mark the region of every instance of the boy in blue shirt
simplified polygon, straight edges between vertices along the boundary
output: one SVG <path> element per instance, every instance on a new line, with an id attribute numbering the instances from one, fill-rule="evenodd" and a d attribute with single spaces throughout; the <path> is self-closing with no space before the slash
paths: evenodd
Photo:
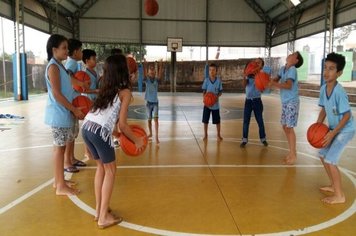
<path id="1" fill-rule="evenodd" d="M 159 64 L 157 69 L 158 71 L 158 76 L 156 76 L 156 70 L 154 65 L 152 64 L 147 67 L 147 64 L 145 60 L 144 63 L 144 79 L 143 81 L 145 85 L 145 93 L 146 107 L 146 111 L 148 119 L 148 127 L 149 131 L 148 138 L 152 138 L 152 118 L 154 119 L 155 125 L 155 131 L 156 137 L 155 135 L 156 144 L 159 144 L 158 131 L 159 124 L 158 123 L 158 112 L 159 108 L 158 93 L 158 83 L 161 78 L 162 78 L 163 72 L 163 70 L 162 59 Z"/>
<path id="2" fill-rule="evenodd" d="M 289 147 L 289 154 L 285 157 L 284 162 L 286 164 L 293 165 L 296 161 L 297 157 L 296 144 L 296 137 L 294 129 L 297 125 L 299 110 L 298 78 L 297 74 L 297 70 L 303 63 L 303 58 L 298 51 L 288 55 L 286 60 L 286 64 L 279 70 L 278 77 L 270 82 L 270 86 L 273 86 L 280 89 L 280 94 L 282 105 L 281 123 L 287 139 Z"/>
<path id="3" fill-rule="evenodd" d="M 329 53 L 325 59 L 323 75 L 325 83 L 320 90 L 319 101 L 319 105 L 321 108 L 317 121 L 321 123 L 327 118 L 330 130 L 324 138 L 323 143 L 323 147 L 319 153 L 321 161 L 322 162 L 330 180 L 331 184 L 328 186 L 321 187 L 320 190 L 333 193 L 334 194 L 325 198 L 321 200 L 325 203 L 332 204 L 343 203 L 346 201 L 345 196 L 342 190 L 340 172 L 337 165 L 344 149 L 345 149 L 346 145 L 355 136 L 355 125 L 348 99 L 348 97 L 342 86 L 337 82 L 337 78 L 342 75 L 345 64 L 345 57 L 339 54 L 333 53 Z"/>
<path id="4" fill-rule="evenodd" d="M 213 124 L 216 124 L 217 130 L 217 140 L 219 141 L 223 140 L 220 133 L 221 122 L 220 117 L 220 109 L 219 98 L 222 94 L 222 83 L 221 79 L 217 76 L 217 65 L 213 63 L 209 65 L 209 77 L 204 79 L 203 86 L 202 84 L 203 94 L 203 98 L 207 92 L 209 92 L 214 93 L 217 97 L 217 99 L 214 105 L 210 107 L 208 107 L 204 105 L 202 121 L 204 124 L 204 134 L 203 141 L 207 140 L 208 134 L 208 127 L 210 116 L 211 113 L 212 115 L 212 120 Z"/>
<path id="5" fill-rule="evenodd" d="M 261 98 L 261 92 L 255 88 L 255 79 L 253 74 L 246 76 L 243 80 L 243 86 L 245 87 L 246 95 L 245 103 L 244 107 L 243 130 L 243 136 L 242 141 L 240 145 L 241 148 L 244 148 L 248 142 L 248 138 L 249 128 L 252 111 L 254 112 L 254 115 L 259 127 L 259 135 L 261 143 L 265 146 L 269 146 L 266 140 L 265 128 L 264 126 L 263 115 L 263 104 Z M 260 71 L 264 67 L 264 62 L 262 58 L 256 58 L 255 61 L 259 68 Z"/>

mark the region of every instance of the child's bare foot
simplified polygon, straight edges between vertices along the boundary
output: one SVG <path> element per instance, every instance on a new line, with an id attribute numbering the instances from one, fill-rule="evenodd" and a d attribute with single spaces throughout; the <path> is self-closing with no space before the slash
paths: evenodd
<path id="1" fill-rule="evenodd" d="M 324 187 L 320 187 L 319 190 L 327 192 L 332 192 L 333 193 L 334 192 L 334 188 L 331 186 L 322 186 Z"/>
<path id="2" fill-rule="evenodd" d="M 73 186 L 77 185 L 77 183 L 73 181 L 69 180 L 65 180 L 65 184 L 69 187 L 73 187 Z M 56 188 L 56 184 L 54 182 L 52 186 L 54 187 L 52 188 Z"/>
<path id="3" fill-rule="evenodd" d="M 336 204 L 345 203 L 346 200 L 344 195 L 340 196 L 340 197 L 333 195 L 334 196 L 327 197 L 322 199 L 322 202 L 329 204 Z"/>
<path id="4" fill-rule="evenodd" d="M 159 144 L 160 142 L 157 136 L 156 138 L 156 144 Z"/>
<path id="5" fill-rule="evenodd" d="M 146 137 L 149 139 L 153 138 L 152 137 L 152 134 L 151 133 Z"/>
<path id="6" fill-rule="evenodd" d="M 220 136 L 218 136 L 217 139 L 217 141 L 222 141 L 224 139 Z"/>
<path id="7" fill-rule="evenodd" d="M 204 136 L 203 139 L 205 142 L 207 140 L 207 136 Z"/>
<path id="8" fill-rule="evenodd" d="M 56 190 L 56 195 L 62 196 L 63 195 L 72 196 L 77 194 L 80 193 L 80 190 L 71 188 L 66 185 L 65 186 L 61 188 L 57 187 Z"/>
<path id="9" fill-rule="evenodd" d="M 98 227 L 101 229 L 105 229 L 105 228 L 119 224 L 121 221 L 122 223 L 123 218 L 121 217 L 115 217 L 115 216 L 111 214 L 107 214 L 107 215 L 106 219 L 100 219 L 99 217 L 98 223 Z"/>

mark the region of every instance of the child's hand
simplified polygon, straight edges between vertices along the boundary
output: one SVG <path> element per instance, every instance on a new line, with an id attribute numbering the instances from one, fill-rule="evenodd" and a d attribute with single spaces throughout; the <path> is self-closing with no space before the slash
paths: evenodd
<path id="1" fill-rule="evenodd" d="M 77 107 L 79 108 L 75 108 L 73 112 L 74 116 L 79 119 L 84 119 L 85 115 L 81 110 L 81 108 L 84 108 L 82 107 Z"/>
<path id="2" fill-rule="evenodd" d="M 325 147 L 329 146 L 335 136 L 336 135 L 334 131 L 330 130 L 325 136 L 322 142 L 323 147 Z"/>
<path id="3" fill-rule="evenodd" d="M 90 80 L 86 81 L 83 81 L 81 85 L 81 86 L 84 92 L 85 91 L 90 89 Z"/>
<path id="4" fill-rule="evenodd" d="M 144 148 L 144 137 L 139 137 L 135 142 L 136 149 L 139 151 Z"/>

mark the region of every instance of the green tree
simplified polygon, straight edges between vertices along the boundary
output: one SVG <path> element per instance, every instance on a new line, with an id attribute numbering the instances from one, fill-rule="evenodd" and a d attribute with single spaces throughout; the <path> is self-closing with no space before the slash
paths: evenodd
<path id="1" fill-rule="evenodd" d="M 11 61 L 12 63 L 12 55 L 8 54 L 6 52 L 2 54 L 1 55 L 0 60 L 2 61 L 4 57 L 5 61 Z"/>
<path id="2" fill-rule="evenodd" d="M 84 49 L 91 49 L 95 51 L 97 55 L 97 60 L 99 61 L 103 61 L 111 54 L 111 50 L 114 48 L 118 48 L 122 49 L 123 53 L 126 54 L 132 54 L 137 61 L 140 61 L 144 55 L 145 56 L 147 52 L 145 46 L 141 47 L 142 52 L 142 56 L 141 57 L 140 51 L 140 47 L 139 45 L 119 44 L 108 44 L 88 43 L 84 43 L 82 47 Z"/>

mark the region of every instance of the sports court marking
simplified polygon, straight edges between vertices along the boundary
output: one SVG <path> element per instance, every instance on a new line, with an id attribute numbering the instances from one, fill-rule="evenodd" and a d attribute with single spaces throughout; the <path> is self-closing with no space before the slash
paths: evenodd
<path id="1" fill-rule="evenodd" d="M 300 229 L 287 231 L 258 234 L 244 234 L 243 236 L 274 236 L 297 235 L 301 235 L 322 230 L 337 224 L 351 217 L 356 211 L 356 199 L 355 197 L 353 204 L 341 214 L 327 221 Z M 152 168 L 286 168 L 290 167 L 297 168 L 322 168 L 322 165 L 295 165 L 291 166 L 281 165 L 211 165 L 207 164 L 205 165 L 166 165 L 160 166 L 156 165 L 154 166 L 118 166 L 117 169 Z M 159 235 L 176 236 L 174 235 L 182 236 L 186 236 L 190 235 L 195 236 L 216 236 L 217 234 L 198 234 L 172 231 L 148 227 L 124 221 L 117 226 L 119 226 L 138 231 L 148 233 Z M 0 215 L 7 211 L 49 185 L 53 183 L 54 179 L 52 178 L 36 188 L 13 201 L 0 209 Z M 69 199 L 81 209 L 94 216 L 95 214 L 95 209 L 94 209 L 82 201 L 76 196 L 69 196 Z M 356 173 L 345 168 L 339 167 L 341 172 L 343 172 L 350 180 L 356 188 L 356 178 L 351 175 L 356 175 Z M 314 159 L 319 160 L 319 159 L 312 155 L 298 151 L 298 154 Z M 272 145 L 269 145 L 269 147 L 288 151 L 288 149 Z M 35 148 L 48 147 L 53 145 L 42 145 L 44 146 L 26 147 L 29 148 Z M 241 236 L 240 234 L 228 234 L 224 235 L 218 234 L 224 236 Z M 17 148 L 15 149 L 8 149 L 7 151 L 13 151 L 27 148 Z M 66 179 L 70 179 L 73 174 L 66 174 Z M 258 144 L 254 143 L 250 142 L 250 144 Z M 88 167 L 93 169 L 96 167 Z M 5 151 L 7 150 L 0 150 Z"/>

